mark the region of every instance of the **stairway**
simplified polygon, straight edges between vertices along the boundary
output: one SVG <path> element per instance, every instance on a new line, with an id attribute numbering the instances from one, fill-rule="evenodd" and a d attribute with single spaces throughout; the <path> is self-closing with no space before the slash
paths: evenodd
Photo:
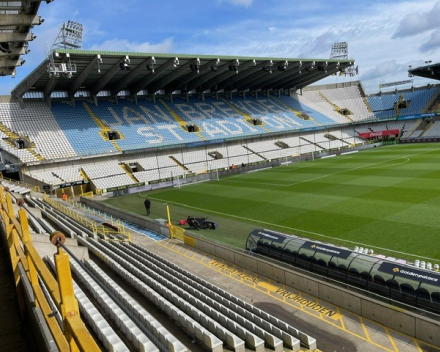
<path id="1" fill-rule="evenodd" d="M 334 108 L 334 110 L 343 116 L 348 120 L 351 122 L 355 121 L 349 117 L 350 116 L 344 114 L 341 112 L 342 110 L 340 107 L 330 101 L 322 92 L 318 91 L 318 95 L 320 96 L 328 103 Z"/>
<path id="2" fill-rule="evenodd" d="M 109 141 L 117 151 L 122 151 L 122 148 L 117 144 L 116 140 L 109 140 L 108 136 L 108 132 L 112 131 L 111 130 L 108 126 L 104 125 L 102 121 L 98 118 L 90 108 L 86 102 L 83 102 L 83 105 L 90 116 L 94 121 L 100 129 L 100 130 L 99 134 L 104 141 Z M 123 139 L 124 138 L 121 133 L 119 138 Z"/>
<path id="3" fill-rule="evenodd" d="M 434 121 L 430 121 L 424 129 L 422 133 L 418 136 L 420 137 L 422 137 L 434 126 L 435 122 Z"/>
<path id="4" fill-rule="evenodd" d="M 409 134 L 404 138 L 410 138 L 415 131 L 419 129 L 419 128 L 423 122 L 423 119 L 419 119 L 417 122 L 419 123 L 415 123 L 413 128 L 409 131 Z"/>
<path id="5" fill-rule="evenodd" d="M 326 150 L 325 148 L 314 142 L 303 137 L 300 137 L 300 139 L 301 139 L 308 142 L 309 143 L 314 145 L 322 150 Z"/>
<path id="6" fill-rule="evenodd" d="M 186 171 L 189 171 L 189 169 L 185 166 L 178 160 L 173 156 L 169 156 L 170 158 L 171 159 L 177 164 L 181 167 Z"/>
<path id="7" fill-rule="evenodd" d="M 119 165 L 121 166 L 121 167 L 134 182 L 137 183 L 139 182 L 133 174 L 130 167 L 127 164 L 123 163 Z"/>
<path id="8" fill-rule="evenodd" d="M 220 99 L 224 102 L 237 113 L 243 116 L 248 123 L 252 125 L 253 125 L 253 122 L 251 121 L 255 120 L 249 115 L 239 109 L 234 105 L 230 102 L 225 99 L 226 98 L 222 98 Z M 262 128 L 267 132 L 271 132 L 271 130 L 266 127 L 262 124 L 260 125 L 258 125 Z"/>
<path id="9" fill-rule="evenodd" d="M 367 100 L 365 92 L 361 83 L 359 81 L 358 85 L 357 85 L 360 92 L 360 94 L 365 105 L 366 105 L 368 112 L 373 113 L 373 111 L 369 103 L 368 102 L 368 98 Z"/>
<path id="10" fill-rule="evenodd" d="M 305 119 L 302 113 L 294 109 L 280 100 L 279 98 L 274 98 L 277 102 L 287 110 L 292 112 L 299 118 L 305 121 L 311 121 L 319 126 L 323 125 L 322 124 L 314 120 L 311 116 L 307 115 L 309 119 Z"/>
<path id="11" fill-rule="evenodd" d="M 187 129 L 187 122 L 182 119 L 167 103 L 164 99 L 159 99 L 159 100 L 161 103 L 168 111 L 179 124 L 182 129 L 187 133 L 193 133 L 197 135 L 200 139 L 205 140 L 207 139 L 200 133 L 201 131 L 200 127 L 198 125 L 198 131 L 196 132 L 188 132 Z"/>
<path id="12" fill-rule="evenodd" d="M 243 147 L 251 152 L 256 155 L 257 155 L 264 160 L 268 161 L 269 160 L 262 155 L 248 147 L 244 145 L 243 146 Z"/>
<path id="13" fill-rule="evenodd" d="M 400 103 L 404 100 L 404 96 L 405 95 L 401 94 L 397 103 L 395 103 L 396 117 L 400 116 L 400 111 L 401 109 L 399 107 Z"/>
<path id="14" fill-rule="evenodd" d="M 20 139 L 18 138 L 24 139 L 29 143 L 30 147 L 28 147 L 25 149 L 37 159 L 40 161 L 42 161 L 46 159 L 38 153 L 32 148 L 36 147 L 35 143 L 31 141 L 26 137 L 18 135 L 17 133 L 13 131 L 5 125 L 2 123 L 0 123 L 0 130 L 9 138 L 4 142 L 6 142 L 11 145 L 14 149 L 18 149 L 13 140 Z"/>

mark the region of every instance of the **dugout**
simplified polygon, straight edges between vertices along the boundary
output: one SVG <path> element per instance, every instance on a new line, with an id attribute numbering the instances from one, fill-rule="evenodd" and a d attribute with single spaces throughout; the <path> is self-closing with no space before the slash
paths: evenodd
<path id="1" fill-rule="evenodd" d="M 440 313 L 440 271 L 426 270 L 376 256 L 359 253 L 346 248 L 333 246 L 291 235 L 284 234 L 264 229 L 256 229 L 249 234 L 246 244 L 246 250 L 266 256 L 286 263 L 365 290 L 424 309 Z"/>

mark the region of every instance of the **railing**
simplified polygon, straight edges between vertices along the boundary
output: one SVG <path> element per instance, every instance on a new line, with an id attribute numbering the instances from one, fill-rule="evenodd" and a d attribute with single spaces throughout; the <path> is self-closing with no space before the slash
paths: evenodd
<path id="1" fill-rule="evenodd" d="M 29 282 L 34 296 L 34 305 L 41 309 L 48 328 L 58 349 L 62 351 L 100 351 L 99 347 L 91 336 L 84 323 L 81 319 L 77 301 L 74 295 L 69 259 L 68 255 L 60 248 L 55 256 L 55 261 L 58 275 L 56 280 L 49 270 L 34 247 L 31 236 L 26 211 L 22 208 L 18 211 L 19 221 L 17 221 L 13 206 L 11 194 L 7 193 L 0 186 L 0 216 L 6 230 L 6 237 L 11 260 L 15 283 L 20 302 L 25 302 L 24 291 L 19 289 L 23 281 Z M 62 327 L 58 322 L 44 291 L 48 291 L 62 318 Z M 25 270 L 20 272 L 20 266 Z"/>
<path id="2" fill-rule="evenodd" d="M 101 234 L 105 240 L 112 240 L 127 241 L 131 242 L 131 233 L 126 228 L 119 218 L 115 218 L 112 216 L 94 209 L 80 202 L 77 202 L 71 199 L 67 200 L 65 205 L 61 202 L 50 197 L 45 194 L 43 199 L 51 206 L 84 226 L 90 230 L 95 234 Z M 98 222 L 82 213 L 87 213 L 102 220 L 102 222 Z M 68 203 L 81 211 L 78 211 L 67 206 Z"/>

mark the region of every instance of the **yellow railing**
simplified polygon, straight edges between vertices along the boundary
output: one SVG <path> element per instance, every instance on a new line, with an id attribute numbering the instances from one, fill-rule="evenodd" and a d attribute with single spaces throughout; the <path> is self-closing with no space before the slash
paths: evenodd
<path id="1" fill-rule="evenodd" d="M 7 241 L 14 275 L 15 284 L 19 295 L 23 295 L 23 291 L 18 289 L 22 280 L 28 279 L 34 294 L 34 304 L 41 309 L 46 323 L 55 343 L 60 351 L 101 351 L 91 336 L 84 323 L 81 319 L 77 301 L 74 295 L 73 286 L 68 255 L 60 247 L 55 257 L 55 262 L 59 279 L 56 280 L 43 261 L 34 247 L 31 236 L 26 211 L 22 208 L 18 211 L 19 222 L 16 218 L 12 202 L 12 197 L 0 186 L 0 212 L 1 220 L 5 225 Z M 62 316 L 63 328 L 59 325 L 43 290 L 39 278 L 43 283 Z M 19 267 L 20 262 L 26 273 L 25 277 L 20 276 Z M 19 302 L 24 302 L 24 297 L 19 297 Z"/>
<path id="2" fill-rule="evenodd" d="M 72 199 L 68 199 L 67 202 L 78 209 L 73 209 L 65 205 L 61 202 L 46 195 L 44 195 L 44 200 L 53 207 L 84 226 L 89 229 L 95 234 L 101 234 L 105 240 L 112 240 L 127 241 L 131 242 L 131 234 L 121 222 L 119 218 L 114 217 L 98 211 Z M 101 223 L 98 223 L 83 213 L 88 213 L 100 218 L 106 223 L 115 228 L 113 229 L 105 226 Z"/>

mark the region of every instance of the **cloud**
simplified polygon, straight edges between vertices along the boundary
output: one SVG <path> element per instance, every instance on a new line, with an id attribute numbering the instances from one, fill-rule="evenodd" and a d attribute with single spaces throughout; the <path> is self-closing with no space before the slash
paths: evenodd
<path id="1" fill-rule="evenodd" d="M 220 3 L 225 2 L 229 3 L 236 6 L 250 7 L 252 4 L 254 0 L 220 0 Z"/>
<path id="2" fill-rule="evenodd" d="M 432 32 L 430 37 L 429 40 L 420 46 L 420 51 L 424 53 L 432 53 L 440 49 L 440 29 L 438 29 L 433 32 Z"/>
<path id="3" fill-rule="evenodd" d="M 362 80 L 371 80 L 379 78 L 383 79 L 388 76 L 392 77 L 401 72 L 405 72 L 407 75 L 408 67 L 406 64 L 399 63 L 395 60 L 390 60 L 392 61 L 387 61 L 379 63 L 373 68 L 366 71 L 366 73 L 362 74 Z"/>
<path id="4" fill-rule="evenodd" d="M 440 1 L 434 5 L 430 11 L 421 13 L 412 13 L 407 15 L 403 17 L 396 31 L 393 35 L 393 38 L 401 38 L 418 34 L 440 27 Z"/>
<path id="5" fill-rule="evenodd" d="M 88 49 L 98 51 L 100 50 L 105 51 L 115 51 L 134 52 L 157 53 L 167 53 L 172 51 L 173 45 L 173 38 L 169 38 L 165 39 L 162 43 L 153 44 L 149 42 L 144 42 L 140 43 L 136 42 L 131 42 L 127 40 L 115 38 L 115 39 L 108 40 L 100 44 L 94 44 Z"/>

